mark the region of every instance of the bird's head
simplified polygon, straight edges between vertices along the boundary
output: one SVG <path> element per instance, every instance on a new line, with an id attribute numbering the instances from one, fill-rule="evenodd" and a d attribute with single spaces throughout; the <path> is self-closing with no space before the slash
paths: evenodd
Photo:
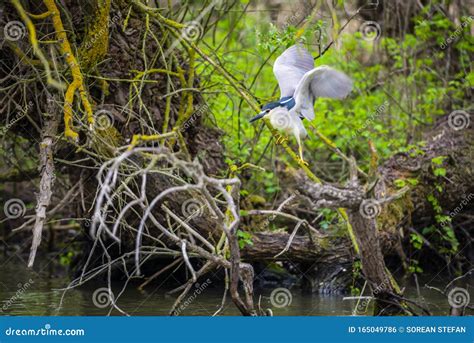
<path id="1" fill-rule="evenodd" d="M 262 118 L 266 115 L 270 113 L 272 110 L 280 108 L 285 108 L 289 110 L 295 106 L 295 101 L 293 97 L 284 97 L 279 100 L 274 102 L 271 102 L 267 104 L 262 107 L 262 111 L 257 115 L 251 119 L 250 118 L 250 123 Z"/>

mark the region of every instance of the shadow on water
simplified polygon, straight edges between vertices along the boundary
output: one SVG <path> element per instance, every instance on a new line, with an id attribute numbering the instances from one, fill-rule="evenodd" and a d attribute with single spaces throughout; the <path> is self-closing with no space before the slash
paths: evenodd
<path id="1" fill-rule="evenodd" d="M 0 315 L 42 315 L 46 316 L 63 315 L 75 316 L 80 315 L 108 315 L 110 307 L 107 303 L 107 297 L 94 301 L 94 294 L 98 297 L 98 290 L 105 284 L 91 283 L 78 289 L 69 290 L 64 297 L 62 307 L 58 308 L 64 292 L 60 289 L 65 288 L 70 281 L 68 277 L 60 274 L 51 264 L 40 268 L 36 271 L 31 271 L 25 267 L 25 263 L 14 257 L 8 260 L 0 260 Z M 356 305 L 356 300 L 344 300 L 342 295 L 303 294 L 299 289 L 295 289 L 271 296 L 273 289 L 256 290 L 256 302 L 260 297 L 260 301 L 262 309 L 271 308 L 274 315 L 305 316 L 351 315 Z M 166 295 L 167 288 L 157 285 L 151 285 L 141 292 L 135 287 L 130 285 L 116 300 L 121 309 L 131 315 L 168 315 L 169 310 L 176 299 L 176 295 L 170 296 Z M 193 290 L 189 293 L 182 315 L 198 315 L 205 316 L 212 315 L 219 307 L 222 301 L 223 289 L 219 286 L 211 285 L 200 292 Z M 434 314 L 441 315 L 447 314 L 449 307 L 446 299 L 436 292 L 422 287 L 425 281 L 435 282 L 429 278 L 420 282 L 421 288 L 419 297 L 415 286 L 408 283 L 404 285 L 406 297 L 420 302 Z M 240 315 L 228 297 L 222 315 Z M 116 285 L 115 295 L 119 293 L 121 285 Z M 119 311 L 113 310 L 111 315 L 120 315 Z"/>

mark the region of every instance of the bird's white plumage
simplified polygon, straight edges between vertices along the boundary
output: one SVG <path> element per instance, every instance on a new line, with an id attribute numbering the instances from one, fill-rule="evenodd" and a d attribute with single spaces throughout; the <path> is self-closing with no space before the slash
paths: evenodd
<path id="1" fill-rule="evenodd" d="M 276 77 L 280 87 L 281 97 L 293 96 L 298 84 L 306 73 L 314 68 L 314 60 L 311 54 L 306 49 L 299 45 L 293 45 L 282 53 L 276 60 L 273 67 L 273 71 Z"/>
<path id="2" fill-rule="evenodd" d="M 293 97 L 295 101 L 295 106 L 289 110 L 284 106 L 279 106 L 271 110 L 265 115 L 269 117 L 272 126 L 281 131 L 294 135 L 298 143 L 300 157 L 303 162 L 303 148 L 301 139 L 307 136 L 307 132 L 300 117 L 300 115 L 310 120 L 314 119 L 314 103 L 317 98 L 324 97 L 341 99 L 348 95 L 352 89 L 353 83 L 351 79 L 343 73 L 327 66 L 321 66 L 314 68 L 314 60 L 311 54 L 304 48 L 300 45 L 293 45 L 285 51 L 276 59 L 273 70 L 280 86 L 281 97 Z"/>
<path id="3" fill-rule="evenodd" d="M 341 72 L 327 66 L 321 66 L 314 69 L 314 60 L 312 56 L 305 48 L 300 45 L 293 45 L 285 51 L 276 59 L 273 70 L 278 81 L 281 93 L 281 97 L 293 96 L 296 104 L 292 110 L 310 120 L 314 119 L 314 101 L 320 97 L 325 97 L 341 99 L 345 97 L 352 89 L 353 82 L 348 76 Z"/>
<path id="4" fill-rule="evenodd" d="M 295 91 L 294 97 L 296 105 L 295 105 L 294 109 L 297 113 L 301 113 L 304 117 L 310 120 L 314 119 L 314 103 L 316 99 L 321 97 L 341 99 L 347 96 L 352 89 L 353 82 L 347 75 L 341 72 L 327 66 L 320 66 L 306 73 L 300 81 Z"/>
<path id="5" fill-rule="evenodd" d="M 269 112 L 268 116 L 273 127 L 288 134 L 292 134 L 299 138 L 304 138 L 307 136 L 307 132 L 301 120 L 295 111 L 290 110 L 290 111 L 283 107 L 277 107 Z"/>

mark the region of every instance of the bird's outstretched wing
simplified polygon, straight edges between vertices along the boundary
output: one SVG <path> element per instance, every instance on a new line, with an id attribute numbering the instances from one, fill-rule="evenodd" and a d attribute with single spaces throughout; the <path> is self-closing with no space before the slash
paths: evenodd
<path id="1" fill-rule="evenodd" d="M 294 97 L 295 99 L 295 106 L 294 110 L 310 120 L 314 119 L 314 102 L 317 98 L 322 97 L 334 98 L 341 99 L 347 96 L 352 89 L 353 83 L 352 79 L 343 73 L 327 66 L 320 66 L 309 71 L 302 77 L 295 91 Z"/>
<path id="2" fill-rule="evenodd" d="M 276 60 L 274 64 L 273 71 L 278 81 L 281 93 L 281 97 L 293 96 L 298 84 L 306 73 L 314 68 L 314 60 L 312 56 L 305 48 L 300 45 L 293 45 L 283 52 Z"/>

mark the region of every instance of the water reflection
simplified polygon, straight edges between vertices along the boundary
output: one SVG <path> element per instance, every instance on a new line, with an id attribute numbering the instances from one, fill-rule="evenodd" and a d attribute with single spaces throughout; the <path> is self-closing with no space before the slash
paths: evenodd
<path id="1" fill-rule="evenodd" d="M 89 284 L 82 288 L 69 290 L 64 296 L 61 309 L 58 307 L 64 293 L 61 289 L 68 285 L 69 279 L 65 276 L 58 276 L 58 271 L 50 265 L 40 268 L 36 271 L 30 271 L 22 261 L 18 259 L 0 261 L 0 315 L 43 315 L 47 316 L 62 315 L 121 315 L 116 309 L 110 310 L 110 306 L 100 308 L 93 304 L 93 293 L 105 284 Z M 256 291 L 256 301 L 260 303 L 263 309 L 272 308 L 273 314 L 286 316 L 341 315 L 351 315 L 356 304 L 356 300 L 344 300 L 342 295 L 303 294 L 298 288 L 290 289 L 291 303 L 281 307 L 275 305 L 271 300 L 271 289 Z M 130 285 L 116 300 L 121 309 L 131 315 L 149 315 L 154 316 L 167 315 L 177 297 L 166 295 L 167 288 L 151 285 L 142 291 Z M 188 306 L 180 313 L 184 315 L 198 315 L 205 316 L 212 315 L 219 307 L 222 301 L 223 291 L 220 286 L 214 285 L 208 287 L 190 301 Z M 407 284 L 405 293 L 406 297 L 420 301 L 434 314 L 445 315 L 449 309 L 449 305 L 443 296 L 433 291 L 422 288 L 420 299 L 414 286 Z M 229 297 L 221 315 L 240 315 Z M 114 294 L 119 294 L 120 289 L 116 288 Z"/>

